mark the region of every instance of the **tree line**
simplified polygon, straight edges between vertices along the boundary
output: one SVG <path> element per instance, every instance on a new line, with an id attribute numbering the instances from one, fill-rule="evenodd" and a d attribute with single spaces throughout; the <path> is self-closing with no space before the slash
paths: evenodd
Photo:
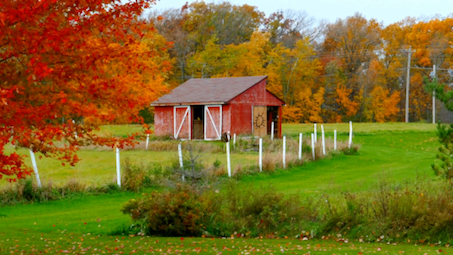
<path id="1" fill-rule="evenodd" d="M 283 118 L 287 122 L 337 122 L 350 120 L 379 122 L 394 121 L 404 121 L 408 58 L 411 53 L 410 74 L 409 121 L 426 121 L 432 118 L 432 101 L 430 92 L 424 89 L 424 77 L 432 76 L 433 65 L 437 67 L 436 78 L 440 83 L 451 84 L 453 72 L 450 68 L 453 54 L 452 41 L 453 19 L 436 17 L 428 20 L 420 20 L 409 17 L 396 23 L 385 26 L 374 19 L 367 19 L 358 13 L 332 23 L 318 22 L 303 11 L 278 11 L 267 16 L 256 7 L 247 5 L 237 6 L 228 2 L 218 3 L 193 2 L 182 7 L 151 12 L 147 19 L 154 27 L 173 46 L 168 50 L 173 62 L 173 68 L 167 79 L 170 89 L 191 78 L 231 77 L 240 76 L 268 75 L 268 89 L 286 102 Z"/>
<path id="2" fill-rule="evenodd" d="M 453 50 L 451 46 L 453 21 L 449 18 L 434 18 L 430 20 L 407 19 L 385 27 L 374 20 L 368 20 L 359 14 L 331 23 L 318 24 L 304 12 L 280 11 L 267 16 L 256 7 L 246 5 L 238 6 L 225 2 L 216 4 L 212 3 L 196 2 L 177 8 L 152 13 L 143 19 L 143 11 L 155 4 L 155 0 L 140 0 L 124 2 L 116 0 L 75 1 L 71 0 L 7 0 L 0 5 L 0 177 L 12 181 L 29 176 L 33 170 L 24 163 L 24 157 L 9 146 L 27 148 L 46 157 L 52 157 L 72 165 L 79 161 L 76 152 L 83 145 L 106 145 L 120 148 L 133 143 L 133 137 L 104 137 L 95 132 L 102 123 L 142 122 L 146 106 L 183 82 L 193 77 L 199 78 L 262 75 L 268 75 L 268 89 L 285 101 L 284 121 L 291 122 L 378 121 L 402 121 L 408 51 L 413 49 L 411 65 L 410 116 L 411 122 L 430 119 L 431 95 L 423 88 L 433 64 L 437 67 L 436 82 L 451 84 L 450 65 Z"/>

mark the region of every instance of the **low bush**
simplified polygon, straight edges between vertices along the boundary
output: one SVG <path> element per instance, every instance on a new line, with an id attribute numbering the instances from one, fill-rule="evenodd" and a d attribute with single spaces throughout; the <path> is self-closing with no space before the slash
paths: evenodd
<path id="1" fill-rule="evenodd" d="M 185 184 L 180 184 L 177 188 L 162 192 L 153 192 L 138 200 L 131 200 L 122 206 L 121 212 L 130 215 L 134 223 L 129 229 L 128 234 L 133 233 L 170 236 L 198 236 L 202 235 L 211 236 L 229 236 L 233 235 L 248 236 L 273 236 L 277 233 L 282 236 L 299 233 L 308 220 L 313 219 L 313 214 L 307 213 L 301 205 L 300 199 L 296 196 L 287 197 L 275 191 L 272 187 L 250 188 L 239 190 L 239 186 L 234 181 L 230 181 L 222 190 L 214 189 L 201 193 L 194 191 L 192 186 Z"/>
<path id="2" fill-rule="evenodd" d="M 202 219 L 206 210 L 203 206 L 198 194 L 192 190 L 189 185 L 178 185 L 178 188 L 171 191 L 159 192 L 153 192 L 138 200 L 133 199 L 124 204 L 121 210 L 124 213 L 130 215 L 134 223 L 128 230 L 135 234 L 161 235 L 168 236 L 199 236 L 200 232 Z"/>
<path id="3" fill-rule="evenodd" d="M 132 200 L 124 205 L 122 211 L 131 215 L 134 222 L 128 233 L 142 233 L 155 235 L 206 236 L 248 236 L 279 237 L 290 236 L 305 237 L 324 236 L 361 239 L 365 241 L 394 242 L 411 239 L 415 242 L 449 242 L 453 237 L 453 187 L 446 182 L 427 180 L 419 180 L 414 184 L 396 185 L 383 178 L 372 191 L 356 193 L 345 192 L 340 194 L 307 196 L 304 200 L 297 195 L 285 195 L 270 187 L 241 187 L 233 180 L 227 181 L 221 188 L 205 190 L 201 193 L 189 185 L 178 185 L 178 188 L 159 193 L 155 192 L 138 200 Z"/>

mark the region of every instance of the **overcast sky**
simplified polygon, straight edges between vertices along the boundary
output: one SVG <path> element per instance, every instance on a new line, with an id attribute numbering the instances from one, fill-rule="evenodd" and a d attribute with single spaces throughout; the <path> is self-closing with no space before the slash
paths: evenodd
<path id="1" fill-rule="evenodd" d="M 442 17 L 451 16 L 453 12 L 453 0 L 230 0 L 229 2 L 235 5 L 241 5 L 246 4 L 256 6 L 267 15 L 278 10 L 285 10 L 289 9 L 306 11 L 308 15 L 319 20 L 325 19 L 329 22 L 334 22 L 339 18 L 343 19 L 357 12 L 361 13 L 365 18 L 370 19 L 374 18 L 385 25 L 400 21 L 409 16 L 417 18 L 424 17 L 431 17 L 437 14 L 441 15 Z M 158 0 L 153 9 L 180 8 L 187 2 L 195 2 L 192 0 Z M 224 2 L 217 0 L 206 0 L 207 3 L 213 2 L 217 3 Z"/>

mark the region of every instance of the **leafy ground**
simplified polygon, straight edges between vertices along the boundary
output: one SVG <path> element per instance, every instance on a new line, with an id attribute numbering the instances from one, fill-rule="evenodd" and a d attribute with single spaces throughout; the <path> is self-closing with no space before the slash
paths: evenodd
<path id="1" fill-rule="evenodd" d="M 224 239 L 198 238 L 164 238 L 111 235 L 118 229 L 130 223 L 130 218 L 119 211 L 121 204 L 133 198 L 141 197 L 141 194 L 122 192 L 97 196 L 83 196 L 72 199 L 25 205 L 0 207 L 0 253 L 37 254 L 43 253 L 108 254 L 118 254 L 136 252 L 140 254 L 194 254 L 198 253 L 211 254 L 266 254 L 287 252 L 291 254 L 363 254 L 367 253 L 388 254 L 436 254 L 453 252 L 444 244 L 436 244 L 416 245 L 410 240 L 398 244 L 382 242 L 364 243 L 359 240 L 340 241 L 335 238 L 305 241 L 292 237 L 277 239 L 230 238 Z M 435 178 L 430 166 L 434 159 L 438 144 L 435 133 L 435 126 L 431 124 L 404 124 L 400 123 L 380 124 L 354 124 L 355 135 L 354 142 L 362 145 L 358 155 L 341 155 L 270 174 L 256 174 L 240 179 L 243 185 L 266 185 L 271 184 L 284 193 L 317 194 L 333 194 L 345 191 L 356 191 L 372 189 L 376 186 L 379 178 L 385 178 L 395 183 L 411 182 L 417 178 Z M 296 137 L 299 131 L 308 135 L 313 125 L 284 125 L 284 131 L 287 135 Z M 332 130 L 337 128 L 341 139 L 345 140 L 348 128 L 347 124 L 325 125 L 327 135 L 332 135 Z M 98 159 L 90 159 L 88 163 L 100 162 L 111 151 L 99 151 Z M 138 158 L 153 154 L 154 152 L 137 151 Z M 102 170 L 90 170 L 94 173 Z M 244 154 L 249 157 L 255 154 Z M 68 170 L 68 175 L 74 173 Z"/>

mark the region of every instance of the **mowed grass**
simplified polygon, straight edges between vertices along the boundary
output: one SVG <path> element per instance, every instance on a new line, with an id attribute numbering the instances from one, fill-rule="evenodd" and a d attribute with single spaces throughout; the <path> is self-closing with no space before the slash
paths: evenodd
<path id="1" fill-rule="evenodd" d="M 164 238 L 133 236 L 116 236 L 109 234 L 117 228 L 130 224 L 130 217 L 119 212 L 122 204 L 132 198 L 139 198 L 141 194 L 125 192 L 95 196 L 87 196 L 74 199 L 26 205 L 0 207 L 0 254 L 11 253 L 40 254 L 38 253 L 117 254 L 136 252 L 140 254 L 174 254 L 178 253 L 191 254 L 199 253 L 204 254 L 236 254 L 240 253 L 263 254 L 289 252 L 293 254 L 363 254 L 368 253 L 389 254 L 429 254 L 452 253 L 451 249 L 441 244 L 414 245 L 408 239 L 404 244 L 384 243 L 362 243 L 357 240 L 350 240 L 346 243 L 332 240 L 319 240 L 302 241 L 293 237 L 277 239 L 264 239 L 230 238 L 226 239 L 196 238 Z M 309 162 L 301 166 L 283 170 L 279 170 L 272 174 L 256 174 L 240 179 L 241 185 L 273 185 L 277 190 L 290 194 L 297 193 L 302 195 L 319 194 L 335 194 L 347 191 L 364 191 L 375 188 L 382 177 L 396 184 L 409 183 L 419 178 L 436 178 L 429 166 L 434 162 L 438 144 L 434 124 L 406 124 L 402 123 L 374 124 L 354 123 L 354 142 L 361 145 L 358 155 L 340 155 L 314 162 Z M 52 171 L 39 168 L 42 179 L 50 178 L 54 182 L 63 182 L 68 178 L 85 181 L 92 184 L 112 181 L 115 177 L 115 153 L 111 150 L 86 150 L 78 152 L 82 160 L 75 168 L 61 167 L 61 162 L 45 163 L 55 167 Z M 132 161 L 143 161 L 155 163 L 170 162 L 177 159 L 175 152 L 162 152 L 136 150 L 122 152 L 122 158 L 128 155 Z M 290 137 L 297 137 L 298 132 L 303 132 L 306 138 L 313 129 L 313 125 L 297 124 L 283 125 L 283 132 Z M 348 123 L 323 125 L 329 138 L 336 128 L 339 133 L 339 140 L 347 140 Z M 236 154 L 247 159 L 242 162 L 256 162 L 257 153 Z M 208 160 L 221 159 L 225 154 L 207 155 Z M 41 159 L 40 165 L 46 165 L 42 162 L 51 159 Z"/>
<path id="2" fill-rule="evenodd" d="M 314 162 L 309 162 L 304 165 L 270 175 L 263 174 L 244 178 L 243 185 L 266 185 L 271 184 L 281 191 L 288 193 L 300 193 L 304 194 L 317 193 L 352 192 L 377 188 L 378 180 L 385 180 L 392 183 L 401 183 L 412 182 L 419 178 L 436 178 L 431 169 L 431 165 L 435 160 L 439 144 L 433 128 L 428 131 L 402 131 L 392 132 L 388 130 L 371 134 L 363 132 L 356 132 L 353 141 L 361 146 L 358 155 L 340 155 Z M 339 139 L 348 139 L 344 135 Z"/>
<path id="3" fill-rule="evenodd" d="M 142 254 L 268 254 L 286 253 L 295 254 L 401 254 L 448 254 L 452 249 L 444 244 L 412 244 L 410 239 L 403 243 L 386 242 L 366 243 L 357 240 L 335 241 L 332 237 L 328 240 L 319 239 L 306 241 L 292 237 L 285 237 L 277 239 L 247 238 L 238 237 L 220 238 L 198 238 L 127 236 L 121 236 L 110 235 L 111 231 L 124 224 L 130 223 L 129 217 L 120 213 L 118 209 L 120 204 L 138 196 L 138 194 L 124 192 L 109 195 L 93 196 L 69 200 L 0 208 L 0 254 L 129 254 L 133 253 Z"/>
<path id="4" fill-rule="evenodd" d="M 310 163 L 294 170 L 302 178 L 314 177 L 320 181 L 311 182 L 312 186 L 308 186 L 305 192 L 317 192 L 320 185 L 330 184 L 335 189 L 343 182 L 342 177 L 347 178 L 347 173 L 340 175 L 331 175 L 329 171 L 334 171 L 343 164 L 347 164 L 351 169 L 352 181 L 360 176 L 365 179 L 373 174 L 388 172 L 394 174 L 393 178 L 400 179 L 402 173 L 410 168 L 414 171 L 420 168 L 416 164 L 429 168 L 428 159 L 425 157 L 432 157 L 437 144 L 435 136 L 435 125 L 423 123 L 353 123 L 354 137 L 353 142 L 361 145 L 360 155 L 352 157 L 345 156 L 335 157 L 331 160 L 323 160 L 314 164 Z M 71 180 L 77 180 L 89 186 L 95 186 L 113 182 L 116 177 L 116 156 L 114 150 L 110 148 L 89 148 L 79 150 L 77 154 L 81 161 L 74 166 L 62 165 L 61 161 L 43 157 L 40 153 L 36 154 L 39 173 L 42 183 L 51 183 L 55 185 L 62 185 Z M 177 150 L 167 151 L 160 151 L 144 150 L 144 140 L 136 140 L 142 144 L 131 150 L 122 150 L 120 156 L 122 163 L 127 158 L 134 163 L 166 168 L 178 161 Z M 313 124 L 283 124 L 283 132 L 288 138 L 297 141 L 299 133 L 303 133 L 305 143 L 310 145 L 309 138 L 313 130 Z M 233 173 L 236 169 L 258 164 L 258 153 L 253 151 L 245 153 L 231 153 Z M 131 133 L 139 133 L 143 128 L 139 125 L 106 125 L 101 128 L 100 132 L 107 135 L 125 136 Z M 338 123 L 336 124 L 323 124 L 327 139 L 333 139 L 333 132 L 337 129 L 338 141 L 348 141 L 349 123 Z M 227 165 L 225 153 L 204 153 L 202 158 L 206 165 L 212 165 L 214 161 L 219 161 L 224 169 Z M 297 149 L 293 148 L 287 152 L 288 156 L 297 157 Z M 29 157 L 29 151 L 25 149 L 17 149 L 19 154 Z M 264 155 L 264 157 L 281 157 L 281 151 L 277 152 L 271 155 Z M 0 189 L 10 185 L 4 180 L 0 180 Z M 293 189 L 289 182 L 282 189 L 289 192 Z M 364 164 L 369 165 L 369 170 L 359 174 Z M 316 170 L 321 165 L 329 170 L 320 173 Z M 318 124 L 318 141 L 321 141 L 321 124 Z M 409 159 L 407 164 L 399 164 L 393 161 Z M 290 180 L 297 186 L 297 181 L 292 178 L 292 174 L 286 173 Z M 408 148 L 415 145 L 412 141 L 420 145 L 416 151 Z M 413 157 L 427 159 L 422 162 L 410 160 Z M 12 146 L 7 146 L 6 152 L 9 153 L 15 150 Z M 24 162 L 31 167 L 31 161 L 28 157 Z M 286 183 L 284 173 L 282 179 L 275 181 Z M 394 171 L 392 165 L 396 163 L 396 167 L 401 171 Z M 401 150 L 401 146 L 406 146 L 408 151 Z M 266 174 L 262 178 L 269 178 Z M 311 153 L 306 151 L 305 156 Z M 257 179 L 253 179 L 255 184 Z"/>

